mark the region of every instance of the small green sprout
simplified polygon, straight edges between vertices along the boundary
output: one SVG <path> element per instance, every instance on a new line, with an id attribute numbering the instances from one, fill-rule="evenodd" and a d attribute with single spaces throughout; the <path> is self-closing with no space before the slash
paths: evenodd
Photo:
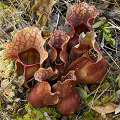
<path id="1" fill-rule="evenodd" d="M 108 29 L 104 27 L 108 27 L 111 25 L 108 23 L 104 24 L 106 20 L 105 16 L 104 18 L 103 16 L 102 20 L 93 24 L 92 27 L 96 29 L 95 31 L 101 31 L 103 35 L 101 45 L 104 46 L 104 42 L 106 39 L 107 43 L 108 41 L 110 45 L 115 46 L 116 44 L 116 43 L 115 39 L 113 39 L 111 34 L 109 33 L 112 32 Z"/>
<path id="2" fill-rule="evenodd" d="M 76 90 L 81 93 L 81 97 L 83 101 L 87 96 L 87 92 L 81 87 L 76 87 Z"/>

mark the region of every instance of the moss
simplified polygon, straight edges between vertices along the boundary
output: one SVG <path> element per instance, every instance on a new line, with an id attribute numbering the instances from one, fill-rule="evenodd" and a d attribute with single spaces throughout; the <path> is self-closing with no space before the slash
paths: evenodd
<path id="1" fill-rule="evenodd" d="M 47 112 L 48 115 L 51 116 L 49 115 L 56 116 L 60 117 L 60 114 L 57 112 L 56 105 L 51 106 L 53 107 L 49 106 L 46 106 L 42 108 L 37 109 L 32 107 L 29 103 L 25 105 L 25 110 L 28 112 L 29 110 L 29 113 L 26 114 L 21 117 L 20 115 L 16 120 L 21 120 L 22 117 L 22 120 L 32 120 L 34 119 L 30 118 L 30 115 L 32 112 L 35 116 L 34 120 L 38 120 L 35 118 L 39 118 L 41 120 L 46 120 L 46 117 L 44 116 L 44 112 Z M 54 117 L 50 119 L 55 120 L 57 119 Z"/>
<path id="2" fill-rule="evenodd" d="M 5 52 L 4 47 L 2 51 L 0 51 L 0 74 L 1 72 L 0 76 L 3 78 L 7 78 L 11 76 L 10 75 L 14 73 L 14 68 L 13 70 L 14 66 L 14 62 L 12 61 L 7 60 L 5 54 Z"/>
<path id="3" fill-rule="evenodd" d="M 73 114 L 72 117 L 73 120 L 75 120 L 75 119 L 77 115 L 75 114 Z"/>
<path id="4" fill-rule="evenodd" d="M 91 92 L 92 91 L 96 90 L 98 86 L 96 85 L 91 85 L 90 88 Z"/>
<path id="5" fill-rule="evenodd" d="M 15 77 L 17 77 L 17 73 L 15 71 L 14 76 Z"/>
<path id="6" fill-rule="evenodd" d="M 104 90 L 110 85 L 107 81 L 107 83 L 103 83 L 105 84 L 98 90 Z"/>
<path id="7" fill-rule="evenodd" d="M 16 118 L 16 120 L 23 120 L 23 117 L 22 116 L 18 116 L 20 117 Z"/>
<path id="8" fill-rule="evenodd" d="M 28 109 L 32 108 L 32 107 L 29 103 L 25 105 L 25 110 L 28 111 Z"/>
<path id="9" fill-rule="evenodd" d="M 93 100 L 93 96 L 89 96 L 86 101 L 88 102 L 86 104 L 91 102 Z"/>
<path id="10" fill-rule="evenodd" d="M 78 120 L 85 120 L 83 119 L 90 120 L 95 120 L 99 117 L 99 113 L 98 113 L 93 110 L 89 108 L 85 108 L 87 109 L 83 110 L 83 114 L 84 116 Z"/>
<path id="11" fill-rule="evenodd" d="M 89 96 L 86 101 L 88 101 L 84 104 L 86 104 L 90 103 L 93 99 L 93 96 Z M 96 106 L 98 106 L 102 104 L 102 103 L 97 100 L 94 102 L 95 107 Z"/>
<path id="12" fill-rule="evenodd" d="M 115 81 L 116 80 L 116 76 L 112 75 L 114 76 L 107 76 L 107 79 L 108 77 L 111 81 Z"/>
<path id="13" fill-rule="evenodd" d="M 28 113 L 24 115 L 23 118 L 25 120 L 33 120 L 33 118 L 30 118 L 30 114 L 32 113 Z M 34 120 L 35 120 L 35 119 L 34 118 Z"/>
<path id="14" fill-rule="evenodd" d="M 109 96 L 105 96 L 100 100 L 104 103 L 107 103 L 109 98 L 107 97 Z"/>
<path id="15" fill-rule="evenodd" d="M 94 102 L 95 107 L 96 106 L 100 106 L 102 103 L 97 100 Z"/>

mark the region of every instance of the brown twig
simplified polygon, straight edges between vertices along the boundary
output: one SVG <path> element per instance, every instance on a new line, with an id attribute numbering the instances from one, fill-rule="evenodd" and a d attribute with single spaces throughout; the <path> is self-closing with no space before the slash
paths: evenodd
<path id="1" fill-rule="evenodd" d="M 0 33 L 6 38 L 11 41 L 13 40 L 0 28 Z"/>
<path id="2" fill-rule="evenodd" d="M 120 7 L 117 1 L 115 0 L 114 0 L 118 7 L 120 10 Z"/>
<path id="3" fill-rule="evenodd" d="M 12 102 L 5 94 L 1 93 L 0 94 L 6 98 L 9 102 Z"/>

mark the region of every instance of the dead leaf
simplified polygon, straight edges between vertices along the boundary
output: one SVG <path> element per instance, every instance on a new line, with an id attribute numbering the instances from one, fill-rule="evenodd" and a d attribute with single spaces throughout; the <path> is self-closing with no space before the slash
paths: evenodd
<path id="1" fill-rule="evenodd" d="M 90 105 L 90 108 L 94 110 L 99 113 L 104 113 L 105 114 L 114 112 L 117 107 L 118 106 L 112 103 L 108 103 L 102 106 L 94 106 Z"/>
<path id="2" fill-rule="evenodd" d="M 32 11 L 34 12 L 38 11 L 37 12 L 38 17 L 39 15 L 38 22 L 41 26 L 45 26 L 47 21 L 48 15 L 50 14 L 52 7 L 54 3 L 54 0 L 38 0 L 34 6 L 33 4 Z"/>

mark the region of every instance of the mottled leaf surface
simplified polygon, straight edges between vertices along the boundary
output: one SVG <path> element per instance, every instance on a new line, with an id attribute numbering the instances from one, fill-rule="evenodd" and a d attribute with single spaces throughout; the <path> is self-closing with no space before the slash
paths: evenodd
<path id="1" fill-rule="evenodd" d="M 64 62 L 66 64 L 67 63 L 67 59 L 66 48 L 68 42 L 70 38 L 64 31 L 57 30 L 50 33 L 50 39 L 48 43 L 50 45 L 51 49 L 50 57 L 51 57 L 53 63 L 56 59 L 58 55 L 60 59 L 60 60 Z"/>
<path id="2" fill-rule="evenodd" d="M 51 67 L 46 68 L 48 69 L 43 68 L 39 68 L 39 70 L 35 72 L 37 73 L 34 74 L 35 79 L 38 81 L 44 81 L 48 79 L 51 80 L 55 80 L 58 76 L 59 74 L 57 68 L 54 72 Z"/>
<path id="3" fill-rule="evenodd" d="M 16 59 L 19 55 L 23 57 L 25 58 L 23 59 L 21 60 L 23 60 L 27 57 L 26 59 L 29 59 L 28 56 L 30 57 L 31 62 L 32 60 L 32 64 L 38 62 L 41 64 L 42 64 L 44 60 L 48 57 L 48 55 L 47 51 L 45 51 L 44 46 L 45 40 L 42 38 L 41 33 L 41 29 L 40 31 L 38 27 L 33 26 L 31 27 L 27 27 L 23 29 L 15 34 L 12 42 L 7 44 L 6 47 L 6 57 L 9 59 Z M 38 59 L 34 59 L 37 61 L 35 62 L 34 63 L 32 59 L 31 61 L 31 59 L 35 58 L 34 57 Z M 30 51 L 32 52 L 28 51 L 25 50 L 27 50 L 31 49 L 29 48 L 35 48 Z M 30 56 L 34 54 L 35 54 L 33 58 Z M 22 51 L 24 54 L 21 55 Z M 39 59 L 38 52 L 40 56 L 40 57 Z M 24 53 L 24 51 L 28 52 L 26 53 Z M 20 59 L 21 64 L 22 62 Z M 28 63 L 28 60 L 27 61 Z M 38 61 L 39 60 L 41 61 Z"/>
<path id="4" fill-rule="evenodd" d="M 93 19 L 97 17 L 98 14 L 99 16 L 99 11 L 94 7 L 96 6 L 90 6 L 85 2 L 80 3 L 82 4 L 76 4 L 70 7 L 71 11 L 71 16 L 67 18 L 66 19 L 66 23 L 70 25 L 71 27 L 71 29 L 69 34 L 72 38 L 73 37 L 75 33 L 79 35 L 80 33 L 90 31 L 92 26 L 92 23 Z"/>

